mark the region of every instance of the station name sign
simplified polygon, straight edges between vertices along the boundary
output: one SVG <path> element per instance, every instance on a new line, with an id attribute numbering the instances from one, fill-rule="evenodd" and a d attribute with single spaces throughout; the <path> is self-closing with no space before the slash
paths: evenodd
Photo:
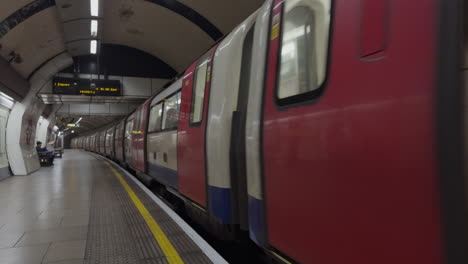
<path id="1" fill-rule="evenodd" d="M 121 85 L 120 81 L 116 80 L 98 80 L 78 79 L 59 77 L 55 77 L 53 80 L 53 94 L 70 95 L 79 95 L 102 96 L 121 96 Z"/>

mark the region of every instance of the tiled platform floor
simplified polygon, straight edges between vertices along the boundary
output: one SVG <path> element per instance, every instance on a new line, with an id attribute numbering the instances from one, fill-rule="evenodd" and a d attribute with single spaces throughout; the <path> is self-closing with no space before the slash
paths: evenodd
<path id="1" fill-rule="evenodd" d="M 28 176 L 17 176 L 8 178 L 0 182 L 0 264 L 35 264 L 43 263 L 68 264 L 83 263 L 87 238 L 93 178 L 93 163 L 98 162 L 91 156 L 76 152 L 69 152 L 64 155 L 64 159 L 56 159 L 54 166 L 42 169 Z"/>
<path id="2" fill-rule="evenodd" d="M 63 159 L 56 159 L 54 166 L 42 168 L 29 176 L 16 176 L 0 181 L 0 264 L 40 264 L 44 263 L 67 264 L 75 264 L 79 263 L 94 264 L 108 263 L 112 264 L 187 263 L 227 263 L 185 223 L 172 212 L 159 200 L 134 179 L 97 155 L 82 151 L 66 151 Z"/>

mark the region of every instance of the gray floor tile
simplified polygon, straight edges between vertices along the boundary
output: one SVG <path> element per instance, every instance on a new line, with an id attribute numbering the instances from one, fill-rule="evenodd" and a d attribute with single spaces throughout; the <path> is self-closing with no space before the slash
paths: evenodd
<path id="1" fill-rule="evenodd" d="M 33 222 L 37 220 L 39 215 L 34 216 L 32 215 L 26 215 L 22 214 L 5 212 L 1 211 L 2 214 L 6 214 L 0 217 L 0 222 L 3 223 L 22 222 Z"/>
<path id="2" fill-rule="evenodd" d="M 54 209 L 89 209 L 90 207 L 90 200 L 67 200 L 63 201 L 59 200 L 55 200 L 49 204 L 47 208 Z M 88 194 L 83 194 L 86 196 L 91 196 Z M 77 195 L 84 195 L 82 194 L 74 194 Z"/>
<path id="3" fill-rule="evenodd" d="M 0 249 L 0 260 L 2 264 L 40 264 L 49 246 L 48 244 L 44 245 L 35 246 L 27 247 L 23 247 L 4 249 Z"/>
<path id="4" fill-rule="evenodd" d="M 20 239 L 24 234 L 24 232 L 0 232 L 0 248 L 10 248 L 15 246 L 15 245 Z"/>
<path id="5" fill-rule="evenodd" d="M 81 240 L 79 241 L 74 241 L 60 242 L 52 243 L 47 252 L 44 258 L 43 262 L 46 263 L 61 261 L 70 261 L 75 260 L 84 259 L 85 250 L 86 244 L 86 240 Z"/>
<path id="6" fill-rule="evenodd" d="M 20 231 L 25 232 L 42 230 L 59 228 L 62 220 L 62 218 L 51 218 L 47 219 L 37 219 L 33 221 L 19 222 L 10 222 L 4 225 L 0 230 L 0 235 L 4 232 L 18 232 Z"/>
<path id="7" fill-rule="evenodd" d="M 67 216 L 63 217 L 63 219 L 61 223 L 61 226 L 65 227 L 70 226 L 81 226 L 88 225 L 89 221 L 89 215 L 81 215 L 76 217 L 74 216 Z"/>
<path id="8" fill-rule="evenodd" d="M 43 211 L 41 214 L 38 218 L 41 219 L 53 218 L 69 216 L 73 217 L 84 216 L 89 216 L 89 208 L 62 209 L 58 208 L 53 208 Z"/>
<path id="9" fill-rule="evenodd" d="M 64 227 L 56 229 L 52 229 L 36 231 L 26 232 L 19 242 L 17 243 L 16 247 L 24 246 L 42 244 L 54 242 L 68 241 L 77 240 L 85 240 L 87 236 L 87 226 L 79 226 L 77 227 Z"/>
<path id="10" fill-rule="evenodd" d="M 84 260 L 83 259 L 79 259 L 77 260 L 69 260 L 54 262 L 42 262 L 45 264 L 83 264 L 84 262 Z"/>

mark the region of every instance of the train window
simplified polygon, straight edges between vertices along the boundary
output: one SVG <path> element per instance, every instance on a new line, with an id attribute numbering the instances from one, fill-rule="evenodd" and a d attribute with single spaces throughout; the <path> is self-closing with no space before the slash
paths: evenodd
<path id="1" fill-rule="evenodd" d="M 331 0 L 316 0 L 312 1 L 286 1 L 284 9 L 285 13 L 282 25 L 282 42 L 280 54 L 280 66 L 277 96 L 279 100 L 318 92 L 326 77 L 326 63 L 328 51 L 328 42 L 330 23 L 330 10 Z"/>
<path id="2" fill-rule="evenodd" d="M 179 91 L 178 93 L 166 99 L 164 105 L 163 122 L 162 126 L 163 130 L 168 130 L 177 129 L 178 125 L 178 120 L 180 108 L 181 97 L 181 93 Z"/>
<path id="3" fill-rule="evenodd" d="M 162 107 L 162 103 L 159 103 L 151 108 L 149 122 L 149 126 L 148 130 L 150 133 L 153 132 L 159 131 L 161 128 Z"/>
<path id="4" fill-rule="evenodd" d="M 202 122 L 203 109 L 205 92 L 205 88 L 207 79 L 208 66 L 209 62 L 209 52 L 201 60 L 195 71 L 194 82 L 193 92 L 192 99 L 191 114 L 190 116 L 191 124 L 198 123 Z"/>

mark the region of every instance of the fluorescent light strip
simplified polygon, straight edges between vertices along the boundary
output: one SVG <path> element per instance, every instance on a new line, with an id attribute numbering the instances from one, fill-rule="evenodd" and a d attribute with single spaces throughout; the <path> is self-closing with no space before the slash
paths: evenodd
<path id="1" fill-rule="evenodd" d="M 97 37 L 98 33 L 98 21 L 96 20 L 91 20 L 91 37 Z"/>
<path id="2" fill-rule="evenodd" d="M 96 17 L 100 16 L 99 15 L 99 0 L 90 0 L 90 6 L 91 16 Z"/>
<path id="3" fill-rule="evenodd" d="M 91 40 L 90 45 L 90 53 L 92 54 L 96 54 L 97 52 L 97 40 Z"/>

